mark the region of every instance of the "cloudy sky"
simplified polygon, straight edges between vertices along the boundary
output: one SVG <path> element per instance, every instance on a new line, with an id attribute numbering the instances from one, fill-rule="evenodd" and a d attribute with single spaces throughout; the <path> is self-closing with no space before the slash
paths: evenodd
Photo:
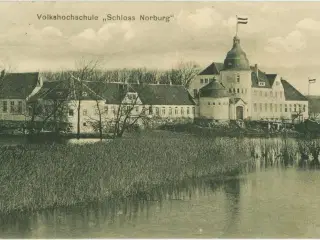
<path id="1" fill-rule="evenodd" d="M 0 37 L 0 60 L 4 66 L 9 66 L 16 71 L 60 70 L 74 67 L 75 61 L 80 58 L 100 58 L 105 68 L 142 67 L 163 69 L 174 67 L 179 60 L 190 61 L 195 61 L 204 67 L 213 61 L 222 62 L 227 52 L 232 47 L 232 39 L 235 33 L 235 15 L 249 17 L 249 24 L 239 26 L 239 36 L 241 40 L 241 44 L 246 53 L 251 64 L 258 64 L 261 70 L 271 73 L 278 73 L 306 94 L 308 90 L 308 77 L 318 78 L 318 82 L 311 85 L 311 94 L 320 94 L 320 2 L 205 2 L 201 3 L 191 2 L 142 2 L 138 3 L 128 2 L 124 3 L 98 2 L 92 3 L 86 2 L 62 2 L 58 3 L 50 2 L 2 2 L 0 6 L 0 18 L 1 22 Z M 47 16 L 47 14 L 74 15 L 92 15 L 99 16 L 97 21 L 71 21 L 39 20 L 40 15 Z M 169 22 L 161 21 L 139 21 L 140 15 L 172 16 Z M 103 21 L 107 14 L 129 16 L 134 16 L 136 21 Z"/>

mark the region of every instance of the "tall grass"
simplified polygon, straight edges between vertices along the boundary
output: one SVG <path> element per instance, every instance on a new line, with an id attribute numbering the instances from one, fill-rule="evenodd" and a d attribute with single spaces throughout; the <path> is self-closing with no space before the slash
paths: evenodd
<path id="1" fill-rule="evenodd" d="M 196 178 L 208 175 L 220 176 L 230 174 L 237 174 L 239 169 L 249 160 L 246 147 L 239 140 L 218 138 L 212 139 L 200 138 L 193 136 L 169 134 L 142 135 L 128 139 L 117 139 L 109 143 L 103 143 L 83 145 L 27 145 L 23 147 L 9 150 L 1 149 L 0 158 L 0 212 L 4 213 L 16 210 L 35 210 L 59 206 L 66 206 L 95 201 L 103 201 L 108 198 L 124 198 L 141 193 L 145 193 L 156 186 L 178 182 L 187 178 Z"/>
<path id="2" fill-rule="evenodd" d="M 124 199 L 135 196 L 151 200 L 155 198 L 161 198 L 162 193 L 158 191 L 160 186 L 174 186 L 186 179 L 208 176 L 220 177 L 228 175 L 235 176 L 243 169 L 247 169 L 258 163 L 266 167 L 278 165 L 282 166 L 295 165 L 319 166 L 320 140 L 275 139 L 229 138 L 211 137 L 165 132 L 155 132 L 151 133 L 143 133 L 127 139 L 116 139 L 108 143 L 102 143 L 79 145 L 27 145 L 10 149 L 0 148 L 0 213 L 25 210 L 35 210 L 60 206 L 69 206 L 81 203 L 96 202 L 101 202 L 107 199 Z"/>

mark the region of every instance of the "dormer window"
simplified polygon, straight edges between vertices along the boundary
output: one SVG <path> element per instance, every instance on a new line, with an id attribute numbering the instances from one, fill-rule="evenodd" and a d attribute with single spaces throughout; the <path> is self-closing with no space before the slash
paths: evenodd
<path id="1" fill-rule="evenodd" d="M 265 82 L 258 82 L 258 86 L 265 86 Z"/>
<path id="2" fill-rule="evenodd" d="M 135 100 L 137 98 L 137 94 L 135 93 L 128 93 L 127 96 L 129 100 Z"/>

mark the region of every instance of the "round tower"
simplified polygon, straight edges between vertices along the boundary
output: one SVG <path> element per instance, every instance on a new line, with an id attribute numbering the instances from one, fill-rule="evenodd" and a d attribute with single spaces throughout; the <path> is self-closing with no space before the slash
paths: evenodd
<path id="1" fill-rule="evenodd" d="M 252 84 L 251 75 L 251 70 L 248 58 L 247 58 L 246 54 L 241 47 L 239 37 L 235 36 L 233 39 L 233 44 L 231 49 L 226 56 L 223 64 L 223 68 L 220 73 L 220 80 L 230 94 L 231 101 L 230 116 L 231 119 L 243 119 L 247 118 L 251 116 L 251 88 Z M 241 106 L 237 106 L 241 103 Z"/>

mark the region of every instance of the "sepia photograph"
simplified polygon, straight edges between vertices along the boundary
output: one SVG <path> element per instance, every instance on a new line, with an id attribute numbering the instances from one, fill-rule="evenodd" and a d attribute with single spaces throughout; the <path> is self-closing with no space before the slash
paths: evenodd
<path id="1" fill-rule="evenodd" d="M 107 238 L 318 238 L 320 234 L 320 197 L 317 192 L 320 186 L 320 2 L 196 2 L 0 2 L 0 239 Z"/>

